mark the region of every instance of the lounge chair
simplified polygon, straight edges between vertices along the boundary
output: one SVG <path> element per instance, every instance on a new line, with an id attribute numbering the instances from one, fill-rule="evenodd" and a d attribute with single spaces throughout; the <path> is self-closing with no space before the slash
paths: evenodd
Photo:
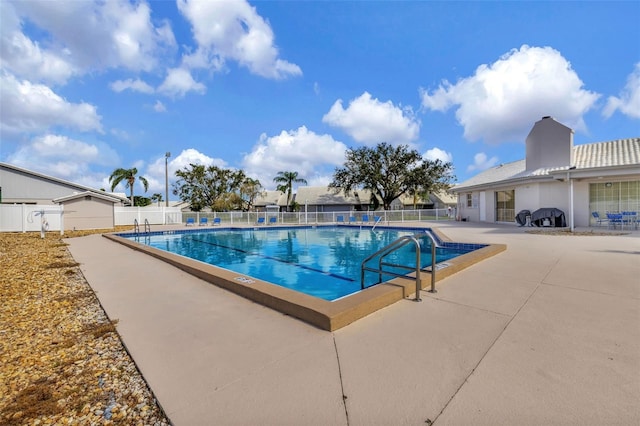
<path id="1" fill-rule="evenodd" d="M 601 218 L 598 212 L 594 211 L 593 213 L 592 211 L 592 216 L 595 220 L 597 225 L 601 227 L 603 223 L 607 223 L 608 221 L 607 219 Z"/>
<path id="2" fill-rule="evenodd" d="M 206 217 L 202 217 L 201 219 L 200 217 L 200 221 L 199 226 L 206 226 L 208 223 L 208 219 Z"/>
<path id="3" fill-rule="evenodd" d="M 336 218 L 336 222 L 339 223 L 344 223 L 344 216 L 340 215 L 339 214 Z"/>
<path id="4" fill-rule="evenodd" d="M 276 224 L 277 222 L 277 218 L 275 217 L 270 217 L 269 220 L 269 224 Z"/>
<path id="5" fill-rule="evenodd" d="M 191 226 L 195 224 L 195 219 L 192 217 L 188 217 L 186 220 L 185 226 Z"/>
<path id="6" fill-rule="evenodd" d="M 362 223 L 368 223 L 369 221 L 369 216 L 365 214 L 366 215 L 362 215 Z"/>
<path id="7" fill-rule="evenodd" d="M 219 225 L 221 224 L 221 218 L 217 217 L 213 219 L 212 226 Z"/>
<path id="8" fill-rule="evenodd" d="M 349 222 L 352 223 L 356 223 L 357 220 L 355 216 L 350 216 L 349 218 Z"/>
<path id="9" fill-rule="evenodd" d="M 263 217 L 258 217 L 257 221 L 256 222 L 257 225 L 264 225 L 265 223 L 265 218 Z"/>

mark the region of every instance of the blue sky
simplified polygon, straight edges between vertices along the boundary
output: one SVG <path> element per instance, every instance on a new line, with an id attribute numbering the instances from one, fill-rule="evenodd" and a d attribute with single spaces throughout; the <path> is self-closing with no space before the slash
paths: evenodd
<path id="1" fill-rule="evenodd" d="M 534 123 L 547 114 L 575 130 L 574 143 L 579 144 L 640 136 L 640 2 L 570 2 L 224 1 L 0 1 L 0 6 L 0 143 L 0 161 L 97 188 L 109 189 L 108 177 L 114 169 L 135 167 L 151 183 L 146 196 L 164 192 L 165 151 L 171 152 L 168 175 L 193 163 L 243 169 L 251 177 L 258 178 L 266 189 L 274 189 L 273 177 L 280 171 L 296 171 L 312 185 L 328 185 L 335 167 L 343 165 L 345 149 L 380 143 L 407 144 L 428 158 L 452 161 L 459 183 L 491 166 L 524 158 L 524 139 Z M 143 196 L 141 185 L 134 192 Z"/>

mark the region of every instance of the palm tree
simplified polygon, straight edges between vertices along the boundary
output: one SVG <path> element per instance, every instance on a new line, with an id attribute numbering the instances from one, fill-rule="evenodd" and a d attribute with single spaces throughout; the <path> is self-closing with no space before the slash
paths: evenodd
<path id="1" fill-rule="evenodd" d="M 281 171 L 277 173 L 277 176 L 272 180 L 279 185 L 277 185 L 276 190 L 287 193 L 287 207 L 288 211 L 291 200 L 292 190 L 293 183 L 302 183 L 307 184 L 306 180 L 302 178 L 298 178 L 298 172 L 293 172 Z"/>
<path id="2" fill-rule="evenodd" d="M 130 188 L 131 205 L 134 206 L 134 185 L 136 178 L 138 172 L 136 168 L 127 169 L 119 168 L 114 171 L 109 178 L 109 182 L 112 183 L 111 187 L 111 191 L 114 191 L 115 187 L 122 181 L 126 181 L 126 187 Z M 142 182 L 145 192 L 148 190 L 148 183 L 147 179 L 139 175 L 137 178 Z"/>
<path id="3" fill-rule="evenodd" d="M 158 207 L 160 206 L 160 202 L 164 201 L 163 200 L 163 198 L 162 194 L 158 193 L 154 193 L 151 197 L 151 200 L 155 202 L 158 202 Z"/>

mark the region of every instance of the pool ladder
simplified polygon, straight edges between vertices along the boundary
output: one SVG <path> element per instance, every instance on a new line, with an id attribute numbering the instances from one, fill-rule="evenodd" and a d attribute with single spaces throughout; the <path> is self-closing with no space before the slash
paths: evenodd
<path id="1" fill-rule="evenodd" d="M 150 223 L 149 225 L 148 219 L 145 218 L 144 223 L 144 233 L 147 234 L 151 232 Z M 137 236 L 140 232 L 140 227 L 137 219 L 134 219 L 134 231 Z"/>
<path id="2" fill-rule="evenodd" d="M 415 271 L 415 275 L 414 279 L 416 284 L 415 301 L 421 301 L 420 295 L 421 283 L 420 242 L 416 237 L 423 234 L 417 234 L 413 236 L 403 236 L 369 256 L 361 264 L 361 289 L 365 289 L 365 284 L 364 279 L 366 271 L 378 273 L 378 282 L 372 285 L 378 284 L 382 282 L 382 275 L 388 275 L 396 277 L 411 279 L 408 275 L 385 270 L 382 267 L 393 267 L 409 271 Z M 416 260 L 415 267 L 385 262 L 385 257 L 411 243 L 415 244 L 416 252 Z M 431 239 L 431 287 L 428 291 L 432 293 L 436 293 L 435 284 L 436 258 L 436 248 L 438 244 L 433 234 L 429 230 L 423 233 Z M 378 264 L 378 268 L 369 267 L 365 264 L 379 256 Z"/>

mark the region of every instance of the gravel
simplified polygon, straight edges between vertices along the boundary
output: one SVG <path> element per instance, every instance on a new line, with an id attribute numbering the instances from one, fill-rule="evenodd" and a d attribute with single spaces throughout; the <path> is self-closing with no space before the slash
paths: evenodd
<path id="1" fill-rule="evenodd" d="M 108 318 L 58 233 L 47 233 L 43 240 L 38 233 L 0 233 L 0 292 L 1 296 L 0 313 L 0 425 L 153 425 L 162 426 L 170 424 L 125 348 L 117 332 L 117 320 Z M 92 232 L 81 231 L 64 234 L 64 238 L 85 235 Z"/>

